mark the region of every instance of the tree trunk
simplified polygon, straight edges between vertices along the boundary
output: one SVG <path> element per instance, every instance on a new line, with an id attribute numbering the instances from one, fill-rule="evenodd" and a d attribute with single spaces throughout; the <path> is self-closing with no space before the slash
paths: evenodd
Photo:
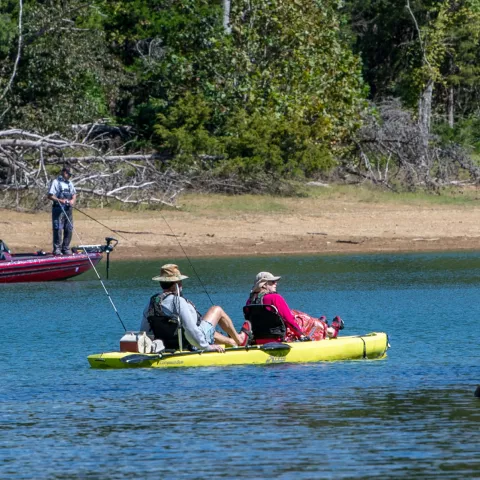
<path id="1" fill-rule="evenodd" d="M 422 140 L 425 148 L 429 147 L 428 146 L 428 141 L 430 132 L 431 118 L 432 99 L 433 93 L 433 80 L 430 79 L 427 84 L 420 97 L 419 102 L 419 124 L 422 136 Z"/>
<path id="2" fill-rule="evenodd" d="M 431 112 L 433 91 L 433 80 L 429 79 L 419 99 L 419 127 L 421 139 L 421 146 L 422 152 L 419 159 L 418 170 L 416 173 L 419 181 L 423 180 L 428 187 L 431 184 L 430 171 L 429 138 L 430 138 Z"/>
<path id="3" fill-rule="evenodd" d="M 432 101 L 433 91 L 433 80 L 429 79 L 420 97 L 419 104 L 419 122 L 420 126 L 424 132 L 428 134 L 430 132 L 431 114 Z"/>
<path id="4" fill-rule="evenodd" d="M 230 18 L 230 5 L 231 7 L 230 1 L 232 0 L 223 0 L 223 24 L 224 32 L 229 35 L 231 33 Z"/>
<path id="5" fill-rule="evenodd" d="M 453 85 L 450 85 L 448 89 L 447 111 L 448 117 L 448 123 L 450 128 L 454 128 L 454 89 Z"/>

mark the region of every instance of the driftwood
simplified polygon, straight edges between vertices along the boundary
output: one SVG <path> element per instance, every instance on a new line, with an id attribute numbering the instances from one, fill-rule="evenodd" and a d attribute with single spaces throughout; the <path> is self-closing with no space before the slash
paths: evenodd
<path id="1" fill-rule="evenodd" d="M 19 206 L 22 191 L 38 198 L 37 204 L 41 205 L 51 182 L 63 165 L 70 165 L 73 174 L 72 179 L 82 201 L 90 199 L 99 199 L 103 202 L 113 200 L 127 204 L 160 204 L 176 208 L 175 202 L 188 180 L 165 166 L 166 157 L 153 154 L 139 154 L 119 155 L 117 151 L 105 150 L 104 138 L 91 140 L 92 129 L 84 129 L 85 136 L 76 135 L 75 139 L 67 139 L 55 134 L 44 136 L 31 132 L 15 129 L 0 131 L 0 189 L 4 192 L 14 192 L 15 196 L 2 195 L 0 206 L 11 206 L 12 202 Z"/>
<path id="2" fill-rule="evenodd" d="M 69 165 L 73 173 L 72 180 L 79 194 L 79 201 L 83 203 L 92 200 L 103 205 L 114 200 L 126 204 L 154 204 L 177 208 L 176 203 L 179 194 L 188 188 L 198 191 L 235 194 L 248 193 L 269 193 L 290 195 L 294 193 L 294 186 L 271 174 L 257 174 L 249 180 L 234 174 L 224 177 L 212 174 L 208 166 L 212 161 L 217 162 L 222 158 L 205 155 L 197 155 L 200 168 L 181 173 L 169 167 L 170 156 L 166 154 L 137 152 L 125 154 L 129 141 L 118 147 L 117 142 L 130 130 L 126 127 L 109 129 L 96 124 L 74 126 L 74 138 L 68 139 L 55 134 L 43 136 L 37 133 L 16 129 L 0 131 L 0 191 L 6 192 L 0 198 L 0 207 L 19 207 L 27 195 L 34 203 L 33 208 L 42 208 L 45 204 L 45 197 L 51 181 L 64 165 Z M 116 131 L 119 135 L 111 141 Z"/>

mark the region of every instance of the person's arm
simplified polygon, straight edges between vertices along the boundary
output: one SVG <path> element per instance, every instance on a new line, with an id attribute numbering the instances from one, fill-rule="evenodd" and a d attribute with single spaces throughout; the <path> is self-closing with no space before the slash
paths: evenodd
<path id="1" fill-rule="evenodd" d="M 185 299 L 181 297 L 175 297 L 174 301 L 179 303 L 177 305 L 179 311 L 179 315 L 184 329 L 187 340 L 193 345 L 203 350 L 213 350 L 206 340 L 204 334 L 197 326 L 197 315 L 194 307 L 188 303 L 187 303 Z"/>
<path id="2" fill-rule="evenodd" d="M 71 206 L 74 207 L 76 203 L 77 195 L 77 193 L 75 187 L 71 181 L 70 183 L 72 198 L 70 201 Z"/>
<path id="3" fill-rule="evenodd" d="M 61 204 L 65 204 L 68 200 L 64 199 L 60 199 L 53 193 L 49 193 L 47 196 L 47 198 L 53 201 L 57 202 Z"/>
<path id="4" fill-rule="evenodd" d="M 149 335 L 153 335 L 153 332 L 149 323 L 147 317 L 148 312 L 150 303 L 148 303 L 145 309 L 144 309 L 140 327 L 140 331 L 144 331 Z"/>
<path id="5" fill-rule="evenodd" d="M 64 200 L 58 199 L 57 195 L 56 197 L 58 183 L 57 179 L 56 179 L 52 181 L 47 197 L 49 199 L 56 202 L 63 203 L 64 203 Z"/>
<path id="6" fill-rule="evenodd" d="M 285 324 L 299 337 L 305 336 L 305 334 L 297 323 L 288 305 L 284 299 L 280 294 L 271 295 L 270 303 L 276 307 L 280 315 L 284 320 Z M 264 301 L 265 303 L 265 296 Z"/>

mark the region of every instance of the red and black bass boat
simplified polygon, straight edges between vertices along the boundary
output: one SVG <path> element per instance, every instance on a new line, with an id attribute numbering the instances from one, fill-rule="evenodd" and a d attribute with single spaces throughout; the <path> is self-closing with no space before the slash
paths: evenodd
<path id="1" fill-rule="evenodd" d="M 72 255 L 55 255 L 41 251 L 34 253 L 20 253 L 12 254 L 6 243 L 0 240 L 0 284 L 4 283 L 25 282 L 36 282 L 62 280 L 79 275 L 92 268 L 102 259 L 103 253 L 107 253 L 107 276 L 108 278 L 109 260 L 109 255 L 118 242 L 115 238 L 106 237 L 106 245 L 84 245 L 76 247 L 72 247 Z"/>

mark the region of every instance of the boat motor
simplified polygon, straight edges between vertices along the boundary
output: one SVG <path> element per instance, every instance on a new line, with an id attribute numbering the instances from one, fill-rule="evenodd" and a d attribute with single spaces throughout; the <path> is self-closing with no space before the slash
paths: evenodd
<path id="1" fill-rule="evenodd" d="M 109 256 L 110 254 L 118 244 L 118 240 L 112 237 L 105 237 L 106 245 L 80 245 L 76 247 L 72 247 L 72 250 L 76 253 L 83 253 L 87 254 L 94 253 L 107 253 L 106 270 L 106 277 L 108 280 L 109 270 Z"/>
<path id="2" fill-rule="evenodd" d="M 109 257 L 110 253 L 111 253 L 118 243 L 118 242 L 119 241 L 112 237 L 105 237 L 106 244 L 103 248 L 107 255 L 106 266 L 106 277 L 108 280 L 109 276 L 109 262 L 110 264 Z M 113 244 L 112 246 L 112 242 L 116 242 Z"/>

